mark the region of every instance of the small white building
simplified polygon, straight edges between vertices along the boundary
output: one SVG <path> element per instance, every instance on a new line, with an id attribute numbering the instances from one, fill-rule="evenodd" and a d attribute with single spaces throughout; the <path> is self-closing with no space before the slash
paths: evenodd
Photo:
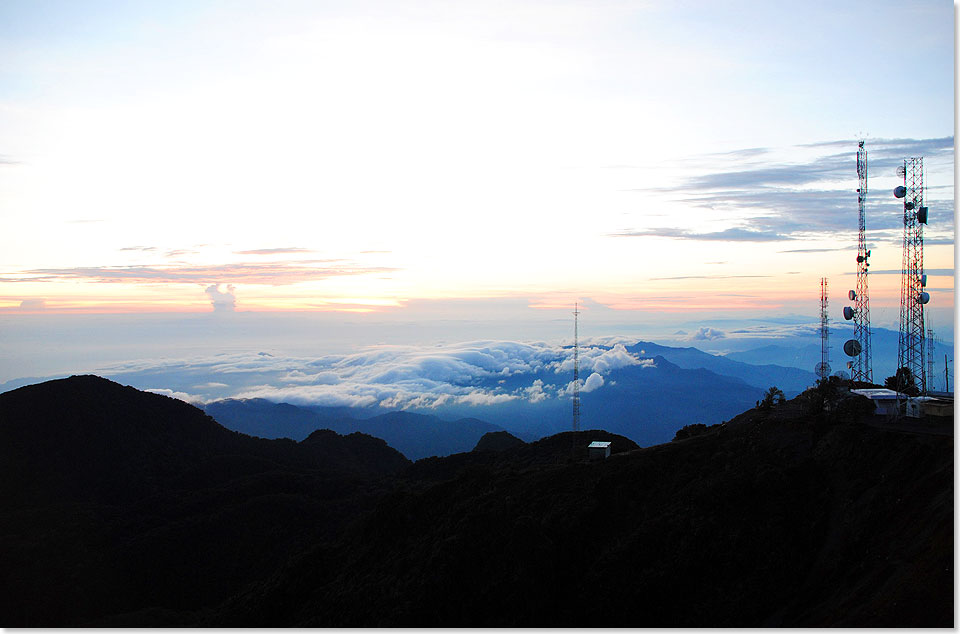
<path id="1" fill-rule="evenodd" d="M 953 417 L 952 399 L 918 396 L 920 397 L 904 397 L 905 403 L 905 416 L 911 418 L 919 418 L 923 416 Z M 871 399 L 875 406 L 877 415 L 895 415 L 897 411 L 897 391 L 883 388 L 878 389 L 855 389 L 850 392 L 865 396 Z"/>
<path id="2" fill-rule="evenodd" d="M 886 388 L 874 388 L 870 389 L 855 389 L 851 390 L 852 393 L 861 395 L 870 399 L 875 405 L 877 415 L 895 415 L 897 412 L 897 392 Z"/>
<path id="3" fill-rule="evenodd" d="M 590 460 L 601 459 L 605 459 L 609 457 L 611 453 L 611 442 L 607 441 L 593 441 L 588 446 L 588 456 Z"/>

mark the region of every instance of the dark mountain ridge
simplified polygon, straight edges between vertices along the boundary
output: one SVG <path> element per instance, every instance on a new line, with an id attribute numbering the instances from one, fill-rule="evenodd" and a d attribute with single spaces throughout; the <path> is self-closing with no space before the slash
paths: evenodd
<path id="1" fill-rule="evenodd" d="M 951 425 L 927 426 L 922 434 L 888 427 L 869 416 L 870 404 L 841 390 L 807 392 L 783 405 L 752 409 L 721 424 L 691 428 L 674 442 L 640 449 L 630 439 L 600 430 L 560 434 L 529 443 L 408 462 L 379 440 L 319 429 L 301 442 L 256 439 L 226 430 L 192 406 L 92 377 L 75 377 L 0 393 L 0 615 L 8 626 L 204 626 L 231 627 L 437 626 L 730 627 L 783 626 L 953 626 L 953 442 Z M 586 461 L 585 444 L 592 440 L 611 440 L 614 454 L 607 460 Z"/>

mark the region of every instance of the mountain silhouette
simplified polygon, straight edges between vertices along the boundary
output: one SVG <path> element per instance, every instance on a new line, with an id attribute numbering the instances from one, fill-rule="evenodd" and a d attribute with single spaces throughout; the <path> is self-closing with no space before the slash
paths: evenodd
<path id="1" fill-rule="evenodd" d="M 891 424 L 872 415 L 872 404 L 832 382 L 780 405 L 750 409 L 720 424 L 691 426 L 674 441 L 641 449 L 630 438 L 599 429 L 558 434 L 527 443 L 492 435 L 498 450 L 468 451 L 410 462 L 380 439 L 318 428 L 301 441 L 258 439 L 225 429 L 195 407 L 87 375 L 29 386 L 0 395 L 0 618 L 10 627 L 376 627 L 567 627 L 855 627 L 951 627 L 953 623 L 953 440 L 951 423 Z M 593 440 L 611 441 L 611 457 L 588 461 L 585 446 Z"/>

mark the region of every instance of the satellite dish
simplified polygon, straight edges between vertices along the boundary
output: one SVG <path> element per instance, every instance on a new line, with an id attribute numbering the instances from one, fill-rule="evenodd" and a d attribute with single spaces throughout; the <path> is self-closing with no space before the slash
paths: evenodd
<path id="1" fill-rule="evenodd" d="M 853 302 L 856 298 L 856 293 L 854 290 L 850 290 L 849 292 L 848 290 L 848 299 Z"/>
<path id="2" fill-rule="evenodd" d="M 907 201 L 904 205 L 906 210 L 912 210 L 915 208 L 915 204 L 911 201 Z"/>
<path id="3" fill-rule="evenodd" d="M 854 363 L 853 361 L 849 361 L 845 364 L 848 369 L 852 369 L 854 365 Z"/>
<path id="4" fill-rule="evenodd" d="M 846 320 L 848 320 L 852 319 L 854 315 L 854 311 L 852 307 L 847 306 L 843 308 L 843 315 Z M 851 293 L 853 292 L 852 290 Z"/>
<path id="5" fill-rule="evenodd" d="M 902 165 L 897 167 L 897 175 L 900 177 L 904 177 L 905 175 L 905 167 Z"/>
<path id="6" fill-rule="evenodd" d="M 927 224 L 928 216 L 928 207 L 922 206 L 918 208 L 917 215 L 917 221 L 923 224 Z"/>
<path id="7" fill-rule="evenodd" d="M 930 301 L 930 297 L 929 293 L 924 291 L 919 294 L 919 296 L 918 300 L 920 304 L 926 304 Z"/>
<path id="8" fill-rule="evenodd" d="M 843 380 L 849 380 L 850 376 L 850 374 L 843 370 L 839 370 L 841 371 L 838 371 L 833 375 Z"/>
<path id="9" fill-rule="evenodd" d="M 831 369 L 829 363 L 821 362 L 815 366 L 815 374 L 822 379 L 830 375 Z"/>
<path id="10" fill-rule="evenodd" d="M 899 186 L 894 189 L 894 196 L 897 198 L 904 198 L 906 194 L 906 188 L 903 186 Z"/>
<path id="11" fill-rule="evenodd" d="M 844 353 L 851 357 L 855 357 L 859 355 L 862 351 L 862 347 L 859 341 L 855 339 L 850 339 L 844 343 L 843 347 Z"/>

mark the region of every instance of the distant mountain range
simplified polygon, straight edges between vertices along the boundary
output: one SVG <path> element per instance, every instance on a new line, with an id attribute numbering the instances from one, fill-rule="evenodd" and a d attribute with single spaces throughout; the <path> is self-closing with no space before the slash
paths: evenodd
<path id="1" fill-rule="evenodd" d="M 382 439 L 409 459 L 414 460 L 430 456 L 443 456 L 472 449 L 485 433 L 502 428 L 473 418 L 445 421 L 435 416 L 402 411 L 390 412 L 363 419 L 354 419 L 345 414 L 357 411 L 349 408 L 300 407 L 284 403 L 277 404 L 263 399 L 230 399 L 206 404 L 204 410 L 227 428 L 264 438 L 288 438 L 302 440 L 315 430 L 325 428 L 346 435 L 357 432 Z"/>
<path id="2" fill-rule="evenodd" d="M 601 388 L 581 393 L 582 427 L 605 428 L 646 446 L 669 441 L 680 427 L 693 423 L 712 424 L 722 422 L 756 403 L 770 386 L 780 387 L 790 398 L 816 382 L 813 372 L 773 365 L 753 365 L 706 353 L 694 348 L 674 348 L 647 342 L 639 342 L 625 349 L 644 362 L 611 370 L 604 376 Z M 324 427 L 343 433 L 358 431 L 383 439 L 411 460 L 469 450 L 487 431 L 504 430 L 530 441 L 571 428 L 571 400 L 567 398 L 515 399 L 482 404 L 443 404 L 428 408 L 414 408 L 399 413 L 375 407 L 352 408 L 342 407 L 300 406 L 257 399 L 227 399 L 205 404 L 204 410 L 228 428 L 261 437 L 301 439 L 315 429 Z M 551 371 L 499 375 L 474 382 L 475 387 L 509 393 L 521 391 L 534 384 L 563 386 L 570 377 Z"/>

